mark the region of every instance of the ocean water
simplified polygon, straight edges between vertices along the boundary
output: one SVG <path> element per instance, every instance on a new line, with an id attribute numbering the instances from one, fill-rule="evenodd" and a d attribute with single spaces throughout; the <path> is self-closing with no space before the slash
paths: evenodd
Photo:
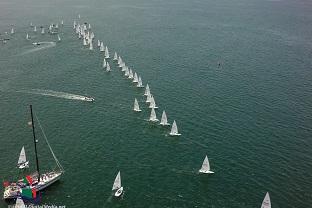
<path id="1" fill-rule="evenodd" d="M 0 5 L 0 37 L 14 25 L 16 32 L 6 44 L 0 43 L 0 181 L 17 179 L 19 173 L 15 167 L 21 147 L 25 146 L 27 155 L 31 162 L 31 171 L 35 168 L 31 128 L 26 125 L 30 118 L 28 105 L 33 104 L 35 114 L 39 117 L 55 153 L 66 171 L 61 180 L 42 192 L 42 204 L 71 207 L 176 207 L 247 208 L 260 207 L 266 192 L 269 191 L 273 208 L 312 208 L 312 133 L 311 129 L 312 95 L 312 2 L 305 0 L 193 0 L 149 0 L 118 1 L 106 0 L 78 1 L 1 0 Z M 166 110 L 169 122 L 177 121 L 181 136 L 174 138 L 167 135 L 171 129 L 147 122 L 150 112 L 143 96 L 144 89 L 138 89 L 125 77 L 110 59 L 112 73 L 107 73 L 101 68 L 103 56 L 98 50 L 90 51 L 82 46 L 72 28 L 73 21 L 78 19 L 78 14 L 82 14 L 80 21 L 90 23 L 97 39 L 103 40 L 112 54 L 116 50 L 128 65 L 142 76 L 144 86 L 148 82 L 159 108 L 156 112 L 160 119 L 162 110 Z M 55 36 L 36 34 L 32 33 L 29 23 L 47 26 L 63 19 L 65 23 L 61 30 L 62 41 L 58 42 Z M 55 167 L 52 157 L 37 126 L 40 164 L 43 170 Z M 116 175 L 120 169 L 125 193 L 120 201 L 112 197 L 111 188 Z M 199 175 L 198 171 L 206 154 L 209 159 L 214 175 Z M 79 100 L 79 95 L 88 95 L 97 99 L 93 104 Z M 143 112 L 137 113 L 132 111 L 134 98 L 138 99 Z M 37 47 L 32 46 L 33 41 L 47 42 Z M 32 41 L 24 40 L 27 32 L 33 37 Z M 7 207 L 2 199 L 0 207 Z"/>

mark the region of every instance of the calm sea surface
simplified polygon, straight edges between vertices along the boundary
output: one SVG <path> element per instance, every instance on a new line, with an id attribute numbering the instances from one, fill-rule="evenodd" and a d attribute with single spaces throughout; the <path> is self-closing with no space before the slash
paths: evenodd
<path id="1" fill-rule="evenodd" d="M 26 153 L 31 162 L 31 170 L 35 170 L 34 153 L 31 129 L 26 125 L 30 118 L 28 105 L 33 104 L 35 113 L 39 117 L 55 153 L 66 172 L 60 181 L 42 192 L 42 204 L 65 205 L 70 208 L 91 207 L 197 207 L 226 208 L 259 208 L 266 192 L 270 193 L 273 208 L 312 208 L 312 53 L 312 2 L 307 0 L 196 0 L 192 1 L 184 0 L 102 0 L 78 1 L 1 0 L 0 5 L 0 37 L 14 25 L 16 32 L 6 44 L 0 44 L 0 181 L 17 179 L 19 173 L 15 167 L 21 147 L 25 145 Z M 103 40 L 112 54 L 116 50 L 128 65 L 142 76 L 144 86 L 148 82 L 159 108 L 155 111 L 160 119 L 162 110 L 166 110 L 169 122 L 176 120 L 182 136 L 174 138 L 168 136 L 170 129 L 146 121 L 150 113 L 143 94 L 144 88 L 138 89 L 124 77 L 111 59 L 109 62 L 113 71 L 108 75 L 101 67 L 103 56 L 98 50 L 89 51 L 75 35 L 72 28 L 73 21 L 78 19 L 78 14 L 82 14 L 80 21 L 90 23 L 97 39 Z M 63 41 L 57 42 L 57 36 L 35 34 L 29 26 L 30 22 L 37 26 L 60 22 L 63 18 L 64 22 L 60 35 Z M 40 132 L 37 128 L 40 162 L 43 170 L 56 167 Z M 115 200 L 112 196 L 111 187 L 119 169 L 125 191 L 123 199 Z M 197 173 L 207 153 L 214 175 L 201 175 Z M 93 96 L 96 100 L 93 104 L 69 98 L 67 93 Z M 137 113 L 132 111 L 134 98 L 138 99 L 143 112 Z M 31 42 L 49 42 L 35 48 Z M 33 37 L 30 42 L 25 39 L 27 31 Z M 7 207 L 5 201 L 0 201 L 0 208 Z M 52 91 L 57 97 L 45 96 Z"/>

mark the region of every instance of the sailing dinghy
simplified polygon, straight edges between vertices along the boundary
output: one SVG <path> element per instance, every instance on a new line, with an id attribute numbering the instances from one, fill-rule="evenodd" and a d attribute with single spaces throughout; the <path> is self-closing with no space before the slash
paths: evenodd
<path id="1" fill-rule="evenodd" d="M 165 110 L 164 110 L 162 114 L 160 125 L 167 126 L 165 125 L 170 125 L 167 120 L 167 118 Z"/>
<path id="2" fill-rule="evenodd" d="M 112 71 L 111 70 L 109 63 L 107 61 L 106 71 L 108 72 Z"/>
<path id="3" fill-rule="evenodd" d="M 134 109 L 133 110 L 137 112 L 138 112 L 142 111 L 140 110 L 138 102 L 136 98 L 135 97 L 134 105 Z"/>
<path id="4" fill-rule="evenodd" d="M 182 135 L 178 133 L 178 130 L 177 125 L 175 119 L 172 125 L 171 132 L 168 134 L 172 136 L 177 136 Z"/>
<path id="5" fill-rule="evenodd" d="M 271 208 L 271 203 L 269 193 L 267 192 L 261 206 L 261 208 Z"/>
<path id="6" fill-rule="evenodd" d="M 118 59 L 117 53 L 115 51 L 113 61 L 117 61 Z"/>
<path id="7" fill-rule="evenodd" d="M 159 121 L 158 120 L 156 116 L 156 113 L 154 108 L 152 108 L 150 116 L 149 121 L 155 122 Z"/>
<path id="8" fill-rule="evenodd" d="M 20 153 L 18 161 L 18 168 L 21 169 L 29 168 L 29 161 L 27 161 L 25 151 L 24 146 L 23 146 Z"/>
<path id="9" fill-rule="evenodd" d="M 117 197 L 121 196 L 123 192 L 123 187 L 121 185 L 121 180 L 120 171 L 119 171 L 115 179 L 112 189 L 112 191 L 115 191 L 114 196 Z"/>
<path id="10" fill-rule="evenodd" d="M 214 172 L 210 170 L 210 166 L 209 161 L 207 155 L 206 155 L 201 168 L 199 171 L 200 173 L 213 174 Z"/>

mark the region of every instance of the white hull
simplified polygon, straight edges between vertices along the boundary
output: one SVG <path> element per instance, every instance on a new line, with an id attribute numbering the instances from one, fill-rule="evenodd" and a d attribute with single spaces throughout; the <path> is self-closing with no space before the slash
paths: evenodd
<path id="1" fill-rule="evenodd" d="M 149 119 L 149 121 L 156 122 L 160 121 L 157 119 Z"/>
<path id="2" fill-rule="evenodd" d="M 115 193 L 114 196 L 117 197 L 121 196 L 123 193 L 123 187 L 119 188 Z"/>
<path id="3" fill-rule="evenodd" d="M 214 172 L 213 171 L 199 170 L 199 173 L 209 174 L 213 174 Z"/>
<path id="4" fill-rule="evenodd" d="M 176 133 L 169 133 L 170 136 L 180 136 L 182 134 Z"/>
<path id="5" fill-rule="evenodd" d="M 143 110 L 140 110 L 134 109 L 135 112 L 141 112 Z"/>
<path id="6" fill-rule="evenodd" d="M 22 169 L 29 168 L 29 161 L 26 162 L 18 166 L 19 169 Z"/>

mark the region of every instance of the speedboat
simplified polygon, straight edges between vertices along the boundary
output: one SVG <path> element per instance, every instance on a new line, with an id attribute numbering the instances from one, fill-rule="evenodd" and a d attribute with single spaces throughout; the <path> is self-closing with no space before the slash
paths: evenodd
<path id="1" fill-rule="evenodd" d="M 115 192 L 114 196 L 117 197 L 121 196 L 123 193 L 123 187 L 121 187 Z"/>
<path id="2" fill-rule="evenodd" d="M 95 99 L 91 97 L 84 97 L 84 100 L 89 102 L 93 102 Z"/>
<path id="3" fill-rule="evenodd" d="M 40 45 L 40 43 L 38 42 L 33 42 L 35 43 L 31 43 L 36 46 L 36 45 Z"/>

